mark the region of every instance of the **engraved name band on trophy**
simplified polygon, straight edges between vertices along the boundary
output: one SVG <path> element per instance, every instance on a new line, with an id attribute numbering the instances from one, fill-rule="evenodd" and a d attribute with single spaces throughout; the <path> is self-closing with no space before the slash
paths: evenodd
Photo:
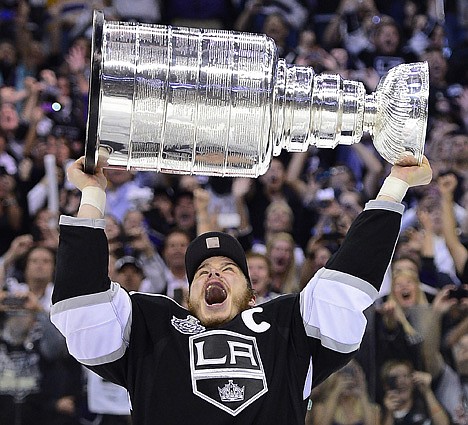
<path id="1" fill-rule="evenodd" d="M 339 144 L 357 144 L 365 131 L 371 135 L 376 149 L 383 158 L 393 164 L 410 153 L 420 163 L 423 155 L 426 129 L 429 80 L 427 63 L 422 62 L 400 65 L 390 70 L 372 94 L 367 95 L 361 82 L 343 79 L 337 74 L 316 74 L 311 67 L 289 65 L 279 58 L 274 42 L 265 35 L 224 31 L 105 21 L 102 11 L 94 13 L 88 122 L 86 138 L 85 171 L 92 174 L 100 155 L 108 156 L 106 167 L 113 168 L 183 174 L 254 177 L 265 173 L 273 156 L 279 155 L 282 149 L 292 152 L 306 151 L 310 145 L 320 148 L 334 148 Z"/>

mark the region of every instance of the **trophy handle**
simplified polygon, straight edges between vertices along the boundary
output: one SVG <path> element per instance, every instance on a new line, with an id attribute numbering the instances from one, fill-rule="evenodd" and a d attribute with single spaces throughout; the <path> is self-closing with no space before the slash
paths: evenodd
<path id="1" fill-rule="evenodd" d="M 91 67 L 89 81 L 88 110 L 86 135 L 85 144 L 85 152 L 84 171 L 89 174 L 94 174 L 98 159 L 99 148 L 98 133 L 100 104 L 101 102 L 101 78 L 102 52 L 104 17 L 103 11 L 93 11 L 93 28 L 91 52 Z"/>

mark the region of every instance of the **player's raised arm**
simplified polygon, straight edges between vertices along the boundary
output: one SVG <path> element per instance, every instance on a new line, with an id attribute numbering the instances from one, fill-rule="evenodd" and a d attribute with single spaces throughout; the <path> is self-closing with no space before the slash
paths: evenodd
<path id="1" fill-rule="evenodd" d="M 336 270 L 361 279 L 369 283 L 378 291 L 381 285 L 384 275 L 391 260 L 400 230 L 401 218 L 404 208 L 402 201 L 409 187 L 428 184 L 433 176 L 428 160 L 424 157 L 422 164 L 418 166 L 411 161 L 393 166 L 389 175 L 384 181 L 376 199 L 368 202 L 364 210 L 352 225 L 342 246 L 326 265 L 327 269 Z"/>
<path id="2" fill-rule="evenodd" d="M 301 293 L 301 311 L 307 335 L 320 339 L 323 346 L 341 354 L 350 353 L 358 349 L 366 326 L 366 320 L 362 312 L 376 299 L 385 273 L 391 260 L 400 230 L 401 218 L 404 208 L 401 202 L 408 188 L 429 183 L 432 177 L 432 172 L 428 161 L 425 157 L 420 167 L 409 161 L 392 167 L 390 175 L 386 178 L 376 199 L 368 202 L 364 210 L 356 219 L 350 228 L 341 247 L 330 259 L 324 268 L 317 273 Z"/>
<path id="3" fill-rule="evenodd" d="M 128 343 L 131 312 L 131 301 L 127 293 L 117 283 L 111 283 L 108 277 L 108 242 L 104 231 L 105 189 L 107 181 L 100 166 L 96 167 L 95 175 L 89 175 L 83 172 L 83 158 L 79 158 L 68 170 L 68 178 L 83 193 L 77 217 L 60 216 L 60 241 L 57 256 L 57 263 L 54 290 L 52 299 L 51 320 L 65 336 L 70 353 L 85 365 L 95 365 L 116 360 L 123 356 Z"/>

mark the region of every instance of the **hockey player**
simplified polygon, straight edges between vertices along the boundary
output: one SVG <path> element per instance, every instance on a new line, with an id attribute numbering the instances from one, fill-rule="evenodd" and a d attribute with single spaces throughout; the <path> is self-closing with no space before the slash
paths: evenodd
<path id="1" fill-rule="evenodd" d="M 200 235 L 189 246 L 186 253 L 186 269 L 190 286 L 188 311 L 166 296 L 127 292 L 107 277 L 107 243 L 104 232 L 104 219 L 106 178 L 99 166 L 93 176 L 83 173 L 83 159 L 77 160 L 68 170 L 69 180 L 83 192 L 78 217 L 60 217 L 61 231 L 51 319 L 66 337 L 69 350 L 79 361 L 106 379 L 125 387 L 131 399 L 133 423 L 137 425 L 225 424 L 260 425 L 288 425 L 303 424 L 310 389 L 349 361 L 359 348 L 366 324 L 363 312 L 375 299 L 398 237 L 403 206 L 401 202 L 408 187 L 429 183 L 432 173 L 426 157 L 420 167 L 409 160 L 403 165 L 393 166 L 376 199 L 369 202 L 351 227 L 340 249 L 298 294 L 284 295 L 256 307 L 243 250 L 237 240 L 224 233 L 211 232 Z"/>

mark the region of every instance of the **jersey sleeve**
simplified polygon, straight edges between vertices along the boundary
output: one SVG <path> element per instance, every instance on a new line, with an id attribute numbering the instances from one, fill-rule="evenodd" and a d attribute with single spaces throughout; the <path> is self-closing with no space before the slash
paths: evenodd
<path id="1" fill-rule="evenodd" d="M 108 245 L 104 230 L 105 220 L 84 219 L 62 216 L 60 220 L 60 239 L 58 251 L 55 281 L 52 299 L 51 320 L 66 338 L 68 350 L 81 364 L 93 366 L 114 361 L 123 357 L 129 342 L 132 310 L 129 294 L 116 283 L 110 281 L 108 277 Z"/>
<path id="2" fill-rule="evenodd" d="M 371 305 L 376 298 L 385 273 L 390 263 L 399 233 L 403 205 L 386 201 L 370 201 L 351 226 L 341 247 L 330 259 L 324 268 L 318 271 L 300 294 L 300 310 L 307 336 L 319 339 L 322 346 L 337 353 L 346 354 L 352 353 L 359 348 L 367 323 L 363 311 Z"/>

